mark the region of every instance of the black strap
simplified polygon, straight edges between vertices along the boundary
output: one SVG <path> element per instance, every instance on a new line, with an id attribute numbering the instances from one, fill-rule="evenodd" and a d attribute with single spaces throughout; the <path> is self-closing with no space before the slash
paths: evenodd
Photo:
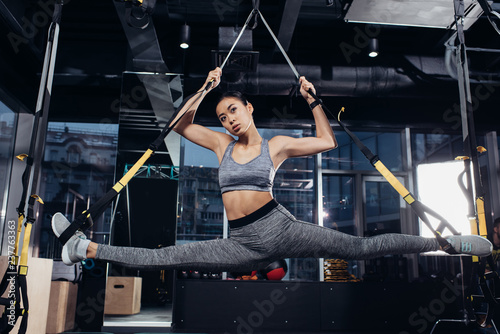
<path id="1" fill-rule="evenodd" d="M 450 254 L 456 254 L 458 253 L 447 240 L 442 237 L 442 232 L 447 227 L 452 234 L 459 234 L 453 226 L 443 217 L 419 201 L 407 190 L 407 196 L 411 198 L 411 200 L 404 198 L 411 207 L 415 213 L 433 233 L 443 250 Z M 358 148 L 374 167 L 380 160 L 379 157 L 376 155 L 353 133 L 338 119 L 333 117 L 340 126 L 350 137 Z M 310 89 L 308 92 L 317 102 L 321 104 L 324 111 L 333 116 L 332 112 L 328 109 L 320 98 Z M 434 229 L 426 215 L 430 215 L 436 218 L 440 221 L 438 229 Z"/>
<path id="2" fill-rule="evenodd" d="M 0 319 L 0 330 L 2 334 L 10 333 L 15 326 L 18 320 L 22 315 L 23 311 L 20 306 L 21 302 L 21 294 L 20 292 L 22 288 L 20 284 L 19 276 L 15 273 L 11 273 L 9 276 L 9 280 L 14 287 L 13 296 L 10 292 L 7 298 L 0 298 L 0 304 L 5 306 L 4 312 Z"/>
<path id="3" fill-rule="evenodd" d="M 92 226 L 92 220 L 100 216 L 119 193 L 126 184 L 123 184 L 119 182 L 94 204 L 90 208 L 79 215 L 75 219 L 65 231 L 61 235 L 58 239 L 64 245 L 73 235 L 78 230 L 84 231 Z M 149 149 L 153 153 L 161 146 L 164 141 L 165 137 L 169 134 L 182 118 L 198 100 L 200 98 L 208 91 L 212 84 L 210 81 L 203 89 L 190 95 L 184 100 L 171 117 L 157 138 L 150 144 Z M 199 95 L 176 121 L 173 122 L 188 101 L 197 95 Z M 139 163 L 142 158 L 133 166 L 143 165 L 143 163 Z M 129 173 L 133 170 L 131 169 Z"/>
<path id="4" fill-rule="evenodd" d="M 29 303 L 27 291 L 27 279 L 26 275 L 18 275 L 19 280 L 18 281 L 20 286 L 22 303 L 23 303 L 23 307 L 21 310 L 21 314 L 22 318 L 18 334 L 25 334 L 27 329 L 28 324 L 29 312 Z"/>
<path id="5" fill-rule="evenodd" d="M 118 183 L 100 199 L 87 210 L 80 214 L 62 234 L 58 239 L 64 245 L 73 235 L 78 230 L 85 230 L 92 226 L 92 219 L 96 219 L 108 206 L 114 199 L 126 184 L 121 183 L 117 188 Z M 157 138 L 150 144 L 149 149 L 154 153 L 162 144 L 166 136 L 169 134 L 182 118 L 190 109 L 213 85 L 213 81 L 209 81 L 202 90 L 192 94 L 186 98 L 184 100 L 171 117 Z M 242 36 L 243 32 L 250 22 L 252 17 L 258 15 L 258 9 L 253 8 L 246 21 L 223 63 L 221 69 L 224 67 L 236 45 Z M 176 121 L 173 122 L 188 101 L 197 95 L 199 95 Z M 136 166 L 143 159 L 148 151 L 133 165 Z M 130 0 L 125 2 L 130 5 Z"/>
<path id="6" fill-rule="evenodd" d="M 491 216 L 485 214 L 483 201 L 485 190 L 482 183 L 481 170 L 477 148 L 472 101 L 468 68 L 463 22 L 465 17 L 464 0 L 454 0 L 455 20 L 457 31 L 456 45 L 457 75 L 459 90 L 464 152 L 469 159 L 464 159 L 464 173 L 466 177 L 466 186 L 461 179 L 459 184 L 469 203 L 469 217 L 476 217 L 477 233 L 486 237 L 488 233 L 487 229 L 492 227 Z M 486 259 L 482 258 L 478 269 L 479 283 L 485 300 L 488 304 L 488 309 L 485 324 L 490 324 L 494 313 L 498 311 L 498 302 L 496 298 L 496 288 L 500 287 L 500 281 L 495 266 L 492 255 L 489 255 Z M 487 1 L 479 0 L 480 5 L 497 32 L 500 32 L 490 18 L 492 10 Z M 490 265 L 491 272 L 486 274 L 486 262 Z"/>
<path id="7" fill-rule="evenodd" d="M 57 51 L 58 31 L 62 13 L 62 3 L 58 0 L 54 6 L 54 11 L 51 24 L 48 33 L 48 37 L 40 85 L 36 108 L 34 116 L 33 126 L 28 154 L 19 156 L 20 160 L 26 159 L 26 163 L 21 182 L 22 186 L 22 192 L 20 201 L 17 209 L 20 221 L 25 220 L 25 224 L 34 224 L 36 215 L 35 202 L 39 197 L 30 193 L 37 188 L 38 182 L 38 172 L 40 165 L 35 163 L 36 145 L 40 124 L 41 117 L 47 117 L 50 103 L 51 93 L 51 87 L 55 64 L 55 55 Z M 8 297 L 0 299 L 0 304 L 5 305 L 5 309 L 0 322 L 2 333 L 7 333 L 11 331 L 15 325 L 19 317 L 23 317 L 20 326 L 19 333 L 24 334 L 27 328 L 29 303 L 28 298 L 26 276 L 16 271 L 22 269 L 23 273 L 27 273 L 27 268 L 19 267 L 17 261 L 9 262 L 5 273 L 0 284 L 0 294 L 4 294 L 8 290 Z M 17 259 L 18 254 L 9 254 Z M 23 248 L 28 246 L 24 241 Z M 19 308 L 22 302 L 24 309 Z M 16 230 L 18 239 L 20 233 Z M 12 307 L 14 307 L 14 312 L 10 312 Z"/>

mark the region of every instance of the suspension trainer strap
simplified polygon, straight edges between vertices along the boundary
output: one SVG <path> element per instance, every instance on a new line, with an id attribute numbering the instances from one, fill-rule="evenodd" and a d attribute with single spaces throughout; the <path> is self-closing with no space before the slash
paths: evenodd
<path id="1" fill-rule="evenodd" d="M 463 193 L 468 192 L 467 198 L 469 202 L 469 218 L 472 233 L 488 238 L 488 226 L 492 226 L 491 221 L 486 221 L 491 219 L 491 215 L 486 215 L 484 207 L 484 194 L 486 193 L 483 186 L 478 152 L 480 148 L 477 146 L 470 83 L 464 32 L 465 9 L 464 0 L 454 0 L 455 22 L 457 31 L 456 40 L 456 62 L 462 124 L 462 132 L 465 156 L 464 163 L 467 188 L 461 186 Z M 481 259 L 478 268 L 478 273 L 481 289 L 488 307 L 485 325 L 491 324 L 493 315 L 498 309 L 498 304 L 495 287 L 500 287 L 500 281 L 492 255 L 489 255 L 486 260 Z M 485 1 L 478 1 L 496 31 L 500 33 L 497 26 L 491 19 L 491 13 L 498 17 L 498 13 L 492 11 L 490 5 Z M 490 267 L 491 272 L 486 273 L 486 261 Z M 473 261 L 477 263 L 480 261 L 476 256 Z"/>
<path id="2" fill-rule="evenodd" d="M 240 31 L 236 39 L 220 67 L 221 67 L 222 70 L 229 59 L 231 54 L 236 46 L 248 25 L 249 24 L 252 17 L 257 14 L 257 10 L 254 8 L 250 13 L 246 21 Z"/>
<path id="3" fill-rule="evenodd" d="M 361 152 L 388 182 L 402 197 L 411 207 L 415 213 L 433 233 L 443 250 L 450 254 L 457 254 L 456 250 L 453 249 L 448 241 L 442 237 L 443 228 L 448 228 L 452 234 L 459 234 L 447 220 L 416 199 L 416 197 L 409 191 L 404 186 L 382 162 L 377 155 L 373 154 L 369 148 L 337 118 L 333 117 L 341 127 L 350 137 Z M 332 112 L 330 111 L 312 90 L 309 90 L 309 94 L 322 105 L 323 109 L 328 113 L 333 116 Z M 437 230 L 432 226 L 427 214 L 432 216 L 440 221 Z"/>
<path id="4" fill-rule="evenodd" d="M 154 153 L 161 145 L 166 137 L 195 103 L 203 97 L 206 93 L 208 91 L 209 85 L 207 84 L 204 89 L 188 96 L 174 113 L 160 134 L 150 145 L 149 149 L 145 152 L 119 181 L 101 198 L 87 210 L 78 215 L 68 228 L 63 232 L 59 238 L 59 241 L 64 245 L 73 235 L 78 230 L 86 230 L 92 226 L 92 221 L 102 214 L 113 200 L 135 175 L 144 164 Z M 190 99 L 194 98 L 193 102 L 179 115 L 180 111 L 184 108 L 187 101 L 192 100 Z"/>
<path id="5" fill-rule="evenodd" d="M 456 254 L 456 252 L 451 246 L 441 235 L 442 230 L 446 227 L 454 234 L 459 234 L 445 219 L 417 200 L 415 198 L 384 165 L 380 160 L 378 156 L 372 153 L 366 145 L 353 133 L 338 119 L 333 115 L 313 91 L 309 89 L 308 93 L 315 99 L 317 103 L 321 104 L 324 110 L 329 113 L 349 136 L 360 150 L 370 162 L 394 188 L 413 209 L 414 211 L 422 220 L 434 234 L 443 250 L 451 254 Z M 284 57 L 297 80 L 300 78 L 300 75 L 288 56 L 281 44 L 264 17 L 254 2 L 254 8 L 252 12 L 257 11 L 264 24 L 272 38 Z M 434 229 L 426 215 L 426 212 L 440 220 L 439 230 Z"/>
<path id="6" fill-rule="evenodd" d="M 19 333 L 24 334 L 27 330 L 29 305 L 27 289 L 28 253 L 32 226 L 36 220 L 37 213 L 35 209 L 36 202 L 43 203 L 40 197 L 31 193 L 37 189 L 39 176 L 41 155 L 35 160 L 37 141 L 41 117 L 47 117 L 49 109 L 59 34 L 59 27 L 62 11 L 62 4 L 58 0 L 54 5 L 54 12 L 48 32 L 48 37 L 34 117 L 31 137 L 28 154 L 21 154 L 16 157 L 26 163 L 21 182 L 22 186 L 22 192 L 19 204 L 17 208 L 18 214 L 18 223 L 13 247 L 9 244 L 9 263 L 5 274 L 0 285 L 0 295 L 8 290 L 7 298 L 2 298 L 0 301 L 5 307 L 1 320 L 3 333 L 10 332 L 14 327 L 18 319 L 22 316 Z M 24 220 L 24 234 L 21 255 L 19 258 L 19 246 Z M 24 309 L 20 308 L 21 303 Z"/>
<path id="7" fill-rule="evenodd" d="M 301 78 L 297 70 L 291 61 L 278 39 L 273 32 L 269 25 L 260 11 L 259 9 L 258 12 L 263 22 L 271 36 L 280 50 L 286 61 L 296 77 L 297 79 Z"/>
<path id="8" fill-rule="evenodd" d="M 165 138 L 198 100 L 202 99 L 211 87 L 214 81 L 210 81 L 202 90 L 188 96 L 177 109 L 167 123 L 158 137 L 151 143 L 149 148 L 137 162 L 132 167 L 108 192 L 86 211 L 76 217 L 69 227 L 59 236 L 59 241 L 64 245 L 73 235 L 78 230 L 85 230 L 92 226 L 92 220 L 96 218 L 105 211 L 107 207 L 127 184 L 134 176 L 137 172 L 162 144 Z M 252 17 L 257 14 L 257 10 L 253 9 L 249 15 L 245 23 L 227 55 L 220 67 L 222 70 L 228 61 L 235 47 L 243 34 L 244 31 L 250 22 Z M 195 100 L 191 103 L 177 119 L 176 118 L 189 100 L 197 96 Z"/>

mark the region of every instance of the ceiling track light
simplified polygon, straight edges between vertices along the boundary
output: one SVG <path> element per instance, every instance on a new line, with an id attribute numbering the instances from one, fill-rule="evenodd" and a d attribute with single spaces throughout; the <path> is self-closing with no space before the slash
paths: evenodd
<path id="1" fill-rule="evenodd" d="M 379 43 L 377 38 L 371 38 L 369 42 L 368 49 L 368 56 L 374 58 L 378 56 L 379 54 Z"/>
<path id="2" fill-rule="evenodd" d="M 180 34 L 180 39 L 179 37 L 180 43 L 180 47 L 184 49 L 185 49 L 189 48 L 190 44 L 190 36 L 191 32 L 190 30 L 190 26 L 186 24 L 185 23 L 182 27 L 181 25 Z"/>

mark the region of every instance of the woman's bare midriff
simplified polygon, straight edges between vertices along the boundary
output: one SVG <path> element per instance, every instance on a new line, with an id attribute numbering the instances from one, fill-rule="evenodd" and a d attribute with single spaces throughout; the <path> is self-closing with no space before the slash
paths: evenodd
<path id="1" fill-rule="evenodd" d="M 246 216 L 260 208 L 273 199 L 271 192 L 264 192 L 245 190 L 241 190 L 237 191 L 231 191 L 223 193 L 222 197 L 228 220 L 234 220 Z"/>

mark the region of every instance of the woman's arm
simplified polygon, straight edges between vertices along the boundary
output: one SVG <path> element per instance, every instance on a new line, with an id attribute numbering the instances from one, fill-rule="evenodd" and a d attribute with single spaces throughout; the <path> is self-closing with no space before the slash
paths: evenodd
<path id="1" fill-rule="evenodd" d="M 273 138 L 273 146 L 276 145 L 277 149 L 277 166 L 286 159 L 291 157 L 306 156 L 312 155 L 333 149 L 337 147 L 337 142 L 329 121 L 320 105 L 319 104 L 312 109 L 313 116 L 315 121 L 316 133 L 316 137 L 295 138 L 284 136 L 278 136 Z M 316 92 L 314 86 L 302 76 L 299 81 L 301 85 L 300 90 L 302 95 L 306 100 L 309 105 L 316 100 L 307 92 L 310 88 L 315 94 Z"/>
<path id="2" fill-rule="evenodd" d="M 220 78 L 222 73 L 221 69 L 217 67 L 215 70 L 210 71 L 204 84 L 200 90 L 184 104 L 184 106 L 173 121 L 173 123 L 179 119 L 183 113 L 187 110 L 186 114 L 182 117 L 173 129 L 173 130 L 192 142 L 213 151 L 217 154 L 220 147 L 220 142 L 221 136 L 225 137 L 229 135 L 219 132 L 213 131 L 203 126 L 193 123 L 196 112 L 204 97 L 202 90 L 209 82 L 213 80 L 212 84 L 205 94 L 206 94 L 215 88 L 220 82 Z"/>

